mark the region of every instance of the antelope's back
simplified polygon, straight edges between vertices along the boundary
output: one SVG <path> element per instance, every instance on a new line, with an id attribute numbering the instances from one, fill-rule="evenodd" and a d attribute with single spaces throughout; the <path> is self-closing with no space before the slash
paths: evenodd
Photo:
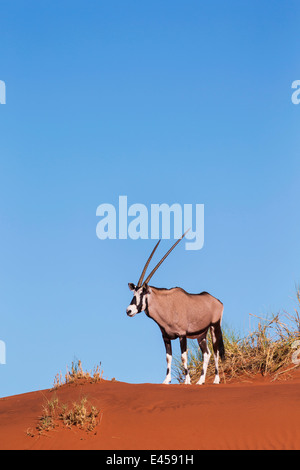
<path id="1" fill-rule="evenodd" d="M 202 323 L 206 325 L 209 323 L 215 323 L 221 321 L 224 307 L 222 302 L 218 299 L 207 292 L 203 292 L 198 294 L 191 294 L 181 289 L 184 299 L 185 307 L 184 309 L 189 320 L 196 322 L 200 321 Z"/>

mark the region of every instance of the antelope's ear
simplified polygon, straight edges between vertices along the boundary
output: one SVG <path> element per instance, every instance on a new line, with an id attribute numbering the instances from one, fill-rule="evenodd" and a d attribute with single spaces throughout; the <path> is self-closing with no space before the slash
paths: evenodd
<path id="1" fill-rule="evenodd" d="M 131 291 L 132 291 L 136 290 L 136 286 L 132 283 L 128 283 L 128 286 Z"/>
<path id="2" fill-rule="evenodd" d="M 146 294 L 150 293 L 150 288 L 148 284 L 144 284 L 143 290 L 144 294 Z"/>

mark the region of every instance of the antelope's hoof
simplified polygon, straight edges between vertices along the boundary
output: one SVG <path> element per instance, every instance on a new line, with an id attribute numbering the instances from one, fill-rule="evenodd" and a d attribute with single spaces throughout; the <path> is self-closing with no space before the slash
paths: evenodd
<path id="1" fill-rule="evenodd" d="M 205 385 L 205 381 L 202 381 L 201 379 L 195 384 L 198 385 Z"/>

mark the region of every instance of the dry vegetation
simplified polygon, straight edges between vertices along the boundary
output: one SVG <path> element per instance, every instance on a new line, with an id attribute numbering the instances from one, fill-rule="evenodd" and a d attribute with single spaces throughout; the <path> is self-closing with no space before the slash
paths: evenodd
<path id="1" fill-rule="evenodd" d="M 61 423 L 68 428 L 75 426 L 80 429 L 86 431 L 93 431 L 98 423 L 99 419 L 99 411 L 93 406 L 89 404 L 86 398 L 82 398 L 79 403 L 74 402 L 70 407 L 68 404 L 60 404 L 58 398 L 54 398 L 51 401 L 47 400 L 46 404 L 43 408 L 43 413 L 39 420 L 37 427 L 39 434 L 42 434 L 56 428 Z"/>
<path id="2" fill-rule="evenodd" d="M 68 370 L 68 367 L 64 379 L 61 373 L 57 374 L 54 381 L 53 389 L 56 389 L 61 386 L 67 384 L 85 382 L 87 381 L 91 383 L 96 383 L 101 381 L 103 376 L 103 372 L 101 369 L 101 363 L 95 367 L 93 371 L 87 372 L 89 371 L 83 371 L 82 364 L 80 360 L 72 362 L 71 371 Z"/>
<path id="3" fill-rule="evenodd" d="M 36 429 L 39 434 L 43 434 L 58 427 L 61 424 L 67 428 L 71 428 L 75 426 L 80 429 L 88 432 L 94 430 L 100 419 L 100 413 L 95 406 L 92 406 L 85 397 L 81 399 L 79 403 L 73 402 L 71 405 L 59 402 L 56 396 L 51 400 L 46 399 L 46 403 L 43 407 L 43 412 L 39 419 Z M 66 384 L 95 383 L 100 382 L 103 376 L 103 372 L 100 365 L 95 367 L 93 371 L 89 372 L 83 370 L 81 360 L 72 363 L 71 371 L 67 370 L 64 379 L 61 373 L 56 375 L 54 382 L 53 391 Z M 29 428 L 26 433 L 30 437 L 34 437 L 34 432 Z"/>
<path id="4" fill-rule="evenodd" d="M 300 316 L 299 312 L 300 302 L 300 292 L 299 288 L 296 295 L 298 306 L 293 315 L 286 313 L 274 315 L 269 319 L 263 319 L 257 316 L 251 315 L 256 321 L 257 325 L 254 331 L 250 333 L 245 337 L 241 337 L 232 331 L 225 328 L 223 331 L 223 336 L 226 354 L 225 360 L 220 363 L 220 375 L 223 382 L 230 382 L 231 380 L 247 376 L 252 377 L 258 374 L 265 376 L 269 376 L 274 380 L 278 379 L 299 366 L 292 361 L 292 356 L 295 352 L 295 341 L 300 341 Z M 189 369 L 192 383 L 196 383 L 200 376 L 202 368 L 202 360 L 201 353 L 196 342 L 192 341 L 189 344 Z M 176 359 L 175 366 L 175 377 L 180 383 L 184 381 L 184 375 L 182 366 L 179 359 Z M 214 362 L 212 357 L 207 373 L 207 379 L 214 377 Z M 209 336 L 209 345 L 212 352 L 210 334 Z"/>

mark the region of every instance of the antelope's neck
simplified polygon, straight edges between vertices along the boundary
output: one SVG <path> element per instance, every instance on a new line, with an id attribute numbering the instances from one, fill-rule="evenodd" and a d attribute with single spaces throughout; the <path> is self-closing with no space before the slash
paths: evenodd
<path id="1" fill-rule="evenodd" d="M 159 294 L 154 290 L 156 289 L 151 287 L 152 292 L 147 294 L 146 297 L 146 305 L 145 312 L 148 317 L 152 319 L 160 326 L 164 328 L 167 326 L 165 323 L 163 318 L 161 314 L 162 314 L 161 309 L 159 305 Z"/>

